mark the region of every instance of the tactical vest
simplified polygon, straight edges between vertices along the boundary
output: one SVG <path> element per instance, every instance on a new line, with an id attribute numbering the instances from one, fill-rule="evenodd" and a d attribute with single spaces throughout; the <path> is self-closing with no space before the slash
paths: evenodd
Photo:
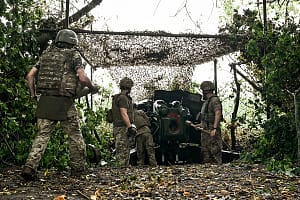
<path id="1" fill-rule="evenodd" d="M 125 126 L 125 124 L 122 118 L 120 111 L 120 107 L 118 103 L 119 99 L 120 96 L 123 95 L 128 99 L 129 107 L 127 110 L 127 112 L 130 122 L 133 123 L 133 108 L 132 99 L 128 96 L 124 94 L 120 93 L 121 94 L 114 95 L 112 101 L 112 106 L 113 124 L 115 126 Z"/>
<path id="2" fill-rule="evenodd" d="M 37 93 L 44 95 L 51 96 L 61 96 L 74 97 L 76 89 L 78 82 L 78 78 L 75 71 L 73 66 L 72 59 L 76 53 L 77 53 L 75 49 L 70 49 L 62 48 L 53 47 L 46 49 L 39 61 L 40 66 L 38 74 L 37 85 Z"/>
<path id="3" fill-rule="evenodd" d="M 205 122 L 205 126 L 206 124 L 209 128 L 209 126 L 213 125 L 215 117 L 215 114 L 213 110 L 212 112 L 210 105 L 211 107 L 210 103 L 212 98 L 216 97 L 218 96 L 214 95 L 209 98 L 209 99 L 205 101 L 201 109 L 201 113 L 200 117 L 201 121 Z M 221 110 L 222 112 L 222 108 L 221 106 Z"/>

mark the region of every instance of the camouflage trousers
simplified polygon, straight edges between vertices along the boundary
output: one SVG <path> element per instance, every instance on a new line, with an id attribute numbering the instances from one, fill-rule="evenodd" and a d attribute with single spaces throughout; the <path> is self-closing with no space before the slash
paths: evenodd
<path id="1" fill-rule="evenodd" d="M 136 142 L 137 158 L 137 164 L 140 165 L 144 165 L 146 157 L 148 157 L 149 165 L 154 166 L 158 165 L 157 164 L 155 156 L 154 144 L 153 139 L 150 128 L 147 126 L 141 127 L 138 131 L 136 138 Z"/>
<path id="2" fill-rule="evenodd" d="M 120 127 L 113 127 L 113 133 L 115 141 L 115 147 L 116 151 L 115 154 L 116 160 L 118 164 L 120 167 L 124 167 L 129 166 L 130 154 L 129 141 L 127 133 L 127 128 L 124 126 Z"/>
<path id="3" fill-rule="evenodd" d="M 68 140 L 70 155 L 70 166 L 73 171 L 82 171 L 85 169 L 86 159 L 86 146 L 82 135 L 80 129 L 78 114 L 76 109 L 74 105 L 72 105 L 67 114 L 67 120 L 61 121 L 60 120 L 60 124 L 64 131 L 68 136 Z M 33 142 L 30 152 L 25 165 L 35 170 L 36 170 L 43 155 L 52 133 L 58 121 L 54 121 L 46 119 L 42 119 L 38 118 L 37 121 L 38 131 L 34 141 Z"/>
<path id="4" fill-rule="evenodd" d="M 203 161 L 203 163 L 209 163 L 218 164 L 222 164 L 222 144 L 221 131 L 219 130 L 217 130 L 217 134 L 214 136 L 213 137 L 211 136 L 207 133 L 202 132 L 201 135 L 201 150 Z"/>

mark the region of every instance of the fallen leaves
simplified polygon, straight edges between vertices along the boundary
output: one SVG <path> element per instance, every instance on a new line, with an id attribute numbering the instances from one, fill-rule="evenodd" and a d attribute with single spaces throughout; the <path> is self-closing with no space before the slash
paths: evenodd
<path id="1" fill-rule="evenodd" d="M 116 168 L 102 167 L 91 169 L 84 175 L 79 178 L 70 177 L 68 173 L 63 173 L 53 170 L 48 172 L 46 177 L 41 171 L 39 177 L 44 178 L 34 182 L 24 182 L 21 177 L 16 175 L 20 171 L 11 169 L 4 171 L 0 171 L 0 189 L 1 200 L 10 199 L 17 199 L 20 197 L 27 199 L 52 199 L 57 200 L 88 199 L 93 200 L 116 199 L 204 199 L 297 199 L 300 195 L 300 177 L 292 177 L 270 173 L 265 170 L 263 166 L 238 163 L 233 164 L 225 164 L 220 166 L 216 165 L 190 165 L 160 166 L 153 168 L 140 168 L 136 167 L 124 168 Z"/>
<path id="2" fill-rule="evenodd" d="M 61 195 L 56 197 L 52 200 L 65 200 L 65 195 Z"/>

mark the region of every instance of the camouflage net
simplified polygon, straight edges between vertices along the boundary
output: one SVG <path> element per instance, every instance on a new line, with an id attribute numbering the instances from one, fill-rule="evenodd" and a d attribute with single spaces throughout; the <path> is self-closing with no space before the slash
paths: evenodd
<path id="1" fill-rule="evenodd" d="M 78 33 L 80 50 L 92 66 L 106 68 L 108 69 L 114 81 L 118 84 L 119 80 L 126 76 L 131 78 L 135 83 L 132 93 L 135 100 L 139 100 L 149 96 L 156 89 L 170 90 L 175 89 L 189 90 L 190 88 L 194 69 L 196 65 L 213 60 L 215 58 L 233 52 L 226 42 L 226 37 L 219 36 L 197 35 L 176 35 L 150 32 L 134 33 L 130 32 L 126 34 L 102 34 Z"/>
<path id="2" fill-rule="evenodd" d="M 132 90 L 131 95 L 135 101 L 139 101 L 152 96 L 154 91 L 160 89 L 167 90 L 180 89 L 185 91 L 189 90 L 191 86 L 194 67 L 191 66 L 187 67 L 174 67 L 152 66 L 133 66 L 129 67 L 110 67 L 110 73 L 113 79 L 117 84 L 121 79 L 126 76 L 131 78 L 134 82 L 134 86 Z"/>
<path id="3" fill-rule="evenodd" d="M 152 66 L 181 66 L 181 67 L 199 64 L 210 61 L 217 57 L 230 53 L 232 50 L 226 42 L 227 37 L 223 36 L 203 35 L 186 35 L 186 37 L 181 36 L 172 36 L 172 34 L 160 35 L 151 34 L 131 35 L 87 34 L 89 33 L 78 33 L 81 50 L 93 66 L 98 67 L 125 66 L 139 66 L 143 65 Z"/>

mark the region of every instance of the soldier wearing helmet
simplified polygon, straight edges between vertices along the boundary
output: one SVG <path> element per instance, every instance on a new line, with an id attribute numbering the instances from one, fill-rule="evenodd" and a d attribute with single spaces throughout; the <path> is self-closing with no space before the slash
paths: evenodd
<path id="1" fill-rule="evenodd" d="M 80 53 L 74 48 L 78 43 L 77 35 L 74 31 L 67 29 L 63 29 L 58 32 L 54 44 L 47 48 L 41 55 L 37 64 L 31 69 L 27 75 L 28 84 L 30 93 L 32 99 L 36 99 L 37 95 L 39 96 L 36 113 L 37 118 L 38 132 L 33 144 L 30 152 L 22 171 L 21 176 L 26 180 L 32 180 L 36 179 L 36 171 L 46 148 L 48 142 L 57 122 L 59 122 L 64 131 L 68 135 L 70 155 L 71 175 L 78 175 L 85 170 L 86 158 L 86 147 L 80 130 L 78 114 L 73 101 L 76 97 L 77 85 L 81 85 L 88 88 L 90 92 L 95 93 L 99 90 L 97 88 L 86 75 Z"/>
<path id="2" fill-rule="evenodd" d="M 201 133 L 201 151 L 203 163 L 207 163 L 222 164 L 222 143 L 220 123 L 222 119 L 222 105 L 220 100 L 218 96 L 216 96 L 213 92 L 215 89 L 215 85 L 210 81 L 205 81 L 201 83 L 200 88 L 202 91 L 202 96 L 205 101 L 202 106 L 201 111 L 200 120 L 201 124 L 193 125 L 197 130 L 204 130 Z"/>
<path id="3" fill-rule="evenodd" d="M 215 89 L 215 85 L 210 81 L 204 81 L 200 84 L 200 88 L 202 92 L 203 97 L 202 95 L 202 97 L 205 101 L 206 100 L 208 96 L 211 96 L 206 94 L 213 94 L 213 92 Z"/>
<path id="4" fill-rule="evenodd" d="M 116 156 L 116 160 L 119 166 L 125 167 L 129 165 L 130 150 L 129 141 L 129 137 L 134 137 L 136 133 L 136 128 L 134 124 L 133 125 L 134 119 L 132 98 L 130 96 L 131 89 L 133 86 L 133 82 L 129 77 L 125 77 L 120 80 L 119 85 L 121 92 L 113 96 L 112 104 L 113 126 L 113 133 L 115 140 Z"/>
<path id="5" fill-rule="evenodd" d="M 216 90 L 215 89 L 215 85 L 210 81 L 205 81 L 203 82 L 202 82 L 200 86 L 201 90 L 210 91 Z"/>
<path id="6" fill-rule="evenodd" d="M 213 92 L 215 89 L 215 85 L 210 81 L 205 81 L 201 83 L 200 88 L 202 91 L 203 98 L 205 101 L 202 106 L 201 111 L 201 121 L 200 125 L 204 130 L 208 130 L 209 134 L 203 131 L 201 133 L 201 144 L 202 158 L 204 163 L 209 163 L 222 164 L 222 143 L 220 123 L 222 119 L 222 105 L 220 100 L 218 96 L 216 96 Z"/>
<path id="7" fill-rule="evenodd" d="M 78 39 L 76 33 L 74 31 L 67 29 L 62 29 L 64 30 L 60 30 L 56 36 L 55 41 L 56 44 L 61 43 L 65 43 L 71 45 L 78 45 Z"/>

